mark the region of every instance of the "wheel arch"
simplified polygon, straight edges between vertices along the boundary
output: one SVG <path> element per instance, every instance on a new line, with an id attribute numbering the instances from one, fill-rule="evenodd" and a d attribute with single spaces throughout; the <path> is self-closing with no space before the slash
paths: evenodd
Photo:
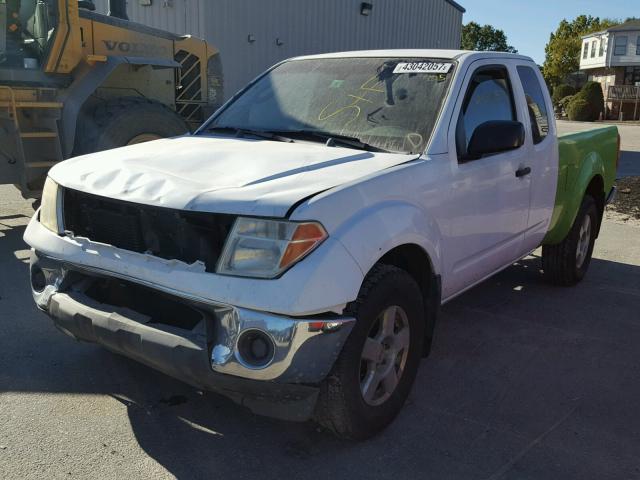
<path id="1" fill-rule="evenodd" d="M 585 195 L 589 194 L 595 199 L 601 216 L 604 212 L 605 200 L 605 182 L 606 174 L 604 162 L 597 152 L 590 152 L 579 164 L 575 171 L 569 172 L 568 177 L 565 181 L 566 185 L 560 186 L 557 193 L 551 226 L 542 244 L 551 245 L 560 243 L 568 234 L 576 218 Z"/>
<path id="2" fill-rule="evenodd" d="M 599 173 L 593 176 L 586 189 L 585 196 L 589 195 L 595 200 L 598 211 L 598 225 L 596 231 L 596 239 L 599 235 L 600 229 L 603 219 L 606 200 L 605 195 L 605 190 L 604 179 Z"/>
<path id="3" fill-rule="evenodd" d="M 425 331 L 423 355 L 428 356 L 431 348 L 435 326 L 441 302 L 441 276 L 435 273 L 431 257 L 423 247 L 414 243 L 410 243 L 397 246 L 386 252 L 371 269 L 380 264 L 391 265 L 401 269 L 409 274 L 418 285 L 423 295 L 425 314 Z"/>

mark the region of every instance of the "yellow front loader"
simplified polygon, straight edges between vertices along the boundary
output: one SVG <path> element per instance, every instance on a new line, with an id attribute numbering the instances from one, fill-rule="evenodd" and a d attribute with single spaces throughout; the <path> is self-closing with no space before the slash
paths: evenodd
<path id="1" fill-rule="evenodd" d="M 110 0 L 110 15 L 97 14 L 91 1 L 63 0 L 0 0 L 0 184 L 17 184 L 25 197 L 38 195 L 49 167 L 72 156 L 182 134 L 196 127 L 221 104 L 223 97 L 222 67 L 218 51 L 204 41 L 188 36 L 180 36 L 128 21 L 125 0 Z"/>

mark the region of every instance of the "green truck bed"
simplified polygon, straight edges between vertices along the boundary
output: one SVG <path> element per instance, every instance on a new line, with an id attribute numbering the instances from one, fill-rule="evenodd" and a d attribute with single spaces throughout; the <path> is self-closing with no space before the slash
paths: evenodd
<path id="1" fill-rule="evenodd" d="M 593 196 L 602 212 L 607 198 L 615 183 L 617 170 L 619 140 L 617 126 L 598 128 L 583 132 L 563 135 L 558 137 L 559 151 L 559 162 L 558 183 L 554 210 L 548 233 L 544 240 L 543 244 L 555 244 L 560 242 L 565 238 L 574 222 L 584 196 L 587 192 Z"/>

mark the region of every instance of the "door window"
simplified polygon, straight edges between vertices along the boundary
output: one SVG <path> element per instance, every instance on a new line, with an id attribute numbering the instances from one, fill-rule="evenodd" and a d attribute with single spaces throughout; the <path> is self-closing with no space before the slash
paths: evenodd
<path id="1" fill-rule="evenodd" d="M 49 46 L 53 38 L 57 21 L 56 4 L 55 0 L 0 0 L 0 67 L 13 68 L 37 69 L 41 67 L 46 58 Z"/>
<path id="2" fill-rule="evenodd" d="M 456 142 L 458 158 L 465 157 L 472 136 L 476 128 L 485 122 L 505 120 L 510 121 L 516 120 L 515 108 L 511 86 L 507 69 L 501 66 L 492 66 L 488 67 L 482 67 L 475 72 L 467 91 L 456 129 Z"/>
<path id="3" fill-rule="evenodd" d="M 533 140 L 535 144 L 541 143 L 546 137 L 549 131 L 549 125 L 548 114 L 545 102 L 545 98 L 538 77 L 532 67 L 519 66 L 517 69 L 525 94 L 532 131 Z"/>

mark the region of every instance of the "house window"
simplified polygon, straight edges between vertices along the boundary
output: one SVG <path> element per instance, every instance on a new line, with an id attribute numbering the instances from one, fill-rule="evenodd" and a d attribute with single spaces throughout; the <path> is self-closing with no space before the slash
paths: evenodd
<path id="1" fill-rule="evenodd" d="M 637 38 L 636 51 L 636 55 L 640 55 L 640 33 Z"/>
<path id="2" fill-rule="evenodd" d="M 614 55 L 617 56 L 623 56 L 627 54 L 628 37 L 626 36 L 617 36 L 615 39 L 615 46 Z"/>
<path id="3" fill-rule="evenodd" d="M 626 67 L 625 72 L 624 85 L 635 85 L 640 82 L 640 67 Z"/>
<path id="4" fill-rule="evenodd" d="M 587 59 L 588 57 L 588 53 L 589 45 L 588 41 L 584 43 L 583 55 L 583 59 Z"/>
<path id="5" fill-rule="evenodd" d="M 600 39 L 599 57 L 600 57 L 604 56 L 605 46 L 606 39 L 604 37 Z M 640 42 L 640 38 L 639 36 L 639 40 Z"/>
<path id="6" fill-rule="evenodd" d="M 591 46 L 591 58 L 595 58 L 596 54 L 596 49 L 597 41 L 595 40 L 593 40 Z"/>

